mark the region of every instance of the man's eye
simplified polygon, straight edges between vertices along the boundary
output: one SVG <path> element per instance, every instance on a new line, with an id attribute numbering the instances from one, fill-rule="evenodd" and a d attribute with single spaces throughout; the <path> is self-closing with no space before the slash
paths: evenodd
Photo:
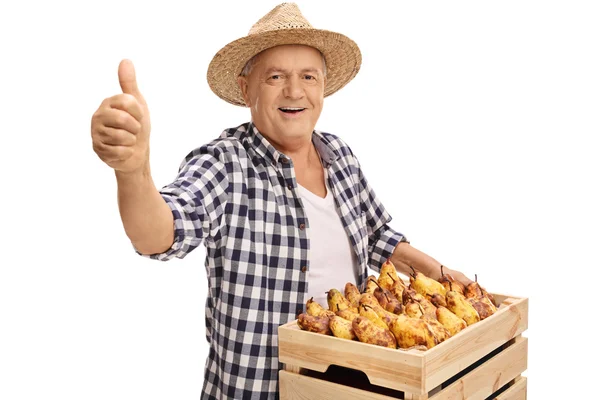
<path id="1" fill-rule="evenodd" d="M 270 78 L 270 79 L 277 80 L 281 78 L 281 75 L 272 75 Z"/>
<path id="2" fill-rule="evenodd" d="M 316 79 L 314 76 L 310 75 L 306 75 L 303 77 L 307 80 L 311 80 Z"/>

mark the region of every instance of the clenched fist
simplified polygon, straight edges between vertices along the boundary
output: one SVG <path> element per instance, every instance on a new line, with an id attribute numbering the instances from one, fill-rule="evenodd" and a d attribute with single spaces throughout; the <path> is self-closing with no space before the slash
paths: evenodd
<path id="1" fill-rule="evenodd" d="M 151 128 L 148 108 L 146 102 L 138 88 L 133 64 L 128 60 L 123 60 L 119 65 L 118 72 L 119 82 L 123 93 L 107 98 L 103 101 L 92 117 L 91 124 L 91 131 L 93 148 L 99 158 L 116 171 L 131 173 L 140 170 L 149 162 L 149 137 Z"/>

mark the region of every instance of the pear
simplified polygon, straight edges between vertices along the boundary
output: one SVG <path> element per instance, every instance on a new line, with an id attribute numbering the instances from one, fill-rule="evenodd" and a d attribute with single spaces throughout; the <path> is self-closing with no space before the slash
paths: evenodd
<path id="1" fill-rule="evenodd" d="M 435 318 L 436 308 L 432 303 L 423 296 L 421 294 L 417 293 L 413 290 L 413 291 L 407 290 L 404 299 L 404 303 L 405 307 L 412 302 L 415 302 L 419 304 L 423 307 L 423 313 L 432 318 Z"/>
<path id="2" fill-rule="evenodd" d="M 490 300 L 485 297 L 481 298 L 467 298 L 467 300 L 476 310 L 479 315 L 481 320 L 483 320 L 492 315 L 495 311 L 492 305 L 482 299 Z"/>
<path id="3" fill-rule="evenodd" d="M 418 302 L 411 302 L 404 306 L 404 314 L 410 317 L 416 318 L 420 318 L 424 315 L 423 312 L 422 308 Z"/>
<path id="4" fill-rule="evenodd" d="M 322 316 L 324 315 L 328 317 L 333 317 L 331 316 L 335 315 L 332 311 L 325 309 L 322 305 L 312 299 L 314 298 L 312 297 L 307 301 L 306 306 L 306 313 L 312 316 Z"/>
<path id="5" fill-rule="evenodd" d="M 345 310 L 340 310 L 335 313 L 335 315 L 343 318 L 351 322 L 358 316 L 361 314 L 357 313 L 356 313 L 350 309 L 343 309 Z"/>
<path id="6" fill-rule="evenodd" d="M 439 306 L 436 311 L 437 320 L 450 332 L 451 336 L 453 336 L 463 329 L 467 328 L 467 323 L 462 319 L 456 315 L 447 308 L 443 306 Z"/>
<path id="7" fill-rule="evenodd" d="M 352 324 L 352 328 L 359 341 L 366 343 L 395 349 L 397 347 L 396 338 L 389 329 L 380 327 L 376 325 L 366 317 L 360 316 L 353 320 Z"/>
<path id="8" fill-rule="evenodd" d="M 479 284 L 477 280 L 477 274 L 475 274 L 475 282 L 470 283 L 467 287 L 465 293 L 465 297 L 470 298 L 480 298 L 484 297 L 488 298 L 494 307 L 496 309 L 496 303 L 494 297 L 490 294 L 483 288 Z"/>
<path id="9" fill-rule="evenodd" d="M 380 287 L 387 289 L 391 291 L 393 285 L 397 284 L 400 280 L 398 276 L 397 271 L 394 265 L 389 258 L 382 264 L 380 270 L 380 274 L 377 280 Z"/>
<path id="10" fill-rule="evenodd" d="M 377 306 L 381 306 L 379 302 L 373 294 L 369 293 L 363 293 L 360 298 L 359 301 L 359 305 L 365 304 L 373 307 Z"/>
<path id="11" fill-rule="evenodd" d="M 415 346 L 423 345 L 429 349 L 438 344 L 434 334 L 425 320 L 418 318 L 411 318 L 401 313 L 394 321 L 390 329 L 396 339 L 398 347 L 406 349 Z"/>
<path id="12" fill-rule="evenodd" d="M 389 290 L 401 303 L 403 294 L 406 289 L 406 287 L 403 281 L 398 277 L 394 278 L 392 274 L 388 273 L 393 282 L 391 288 L 389 288 Z"/>
<path id="13" fill-rule="evenodd" d="M 375 275 L 370 275 L 367 280 L 367 281 L 364 293 L 370 293 L 372 294 L 377 287 L 376 283 L 377 281 L 377 279 Z"/>
<path id="14" fill-rule="evenodd" d="M 390 323 L 397 315 L 386 310 L 377 302 L 373 295 L 367 294 L 363 294 L 360 302 L 361 306 L 364 305 L 372 308 L 383 321 L 389 326 Z"/>
<path id="15" fill-rule="evenodd" d="M 448 329 L 441 323 L 436 318 L 432 318 L 424 315 L 420 318 L 425 320 L 429 325 L 436 339 L 438 344 L 448 339 L 452 336 Z"/>
<path id="16" fill-rule="evenodd" d="M 352 322 L 339 316 L 335 315 L 330 319 L 329 326 L 333 336 L 340 338 L 349 340 L 353 340 L 357 339 L 356 335 L 352 328 Z"/>
<path id="17" fill-rule="evenodd" d="M 370 320 L 376 325 L 380 327 L 385 329 L 389 329 L 387 323 L 381 319 L 374 309 L 372 307 L 363 304 L 360 308 L 360 315 L 366 317 Z"/>
<path id="18" fill-rule="evenodd" d="M 467 300 L 463 295 L 453 290 L 452 289 L 453 285 L 451 282 L 451 290 L 447 292 L 446 298 L 448 309 L 461 318 L 468 324 L 466 325 L 471 325 L 477 322 L 481 319 L 477 311 Z"/>
<path id="19" fill-rule="evenodd" d="M 418 296 L 421 296 L 412 288 L 408 287 L 403 293 L 402 301 L 404 305 L 412 301 Z"/>
<path id="20" fill-rule="evenodd" d="M 445 297 L 441 296 L 442 295 L 435 293 L 431 298 L 431 302 L 435 307 L 439 307 L 441 306 L 445 307 L 447 306 Z"/>
<path id="21" fill-rule="evenodd" d="M 344 288 L 344 295 L 348 301 L 349 301 L 352 308 L 354 308 L 358 309 L 359 303 L 359 301 L 361 294 L 357 287 L 353 283 L 349 282 L 347 282 Z"/>
<path id="22" fill-rule="evenodd" d="M 414 289 L 418 293 L 428 299 L 435 293 L 439 293 L 440 295 L 445 296 L 446 294 L 446 290 L 442 284 L 435 280 L 426 276 L 420 272 L 417 272 L 411 265 L 410 267 L 413 271 L 410 277 L 410 287 Z"/>
<path id="23" fill-rule="evenodd" d="M 374 290 L 374 295 L 383 308 L 393 313 L 397 314 L 401 313 L 403 308 L 401 303 L 389 290 L 382 287 L 377 282 L 378 288 Z"/>
<path id="24" fill-rule="evenodd" d="M 297 325 L 303 330 L 316 333 L 328 335 L 332 335 L 332 333 L 329 324 L 330 319 L 326 316 L 312 316 L 305 313 L 301 313 L 298 317 L 297 321 Z"/>
<path id="25" fill-rule="evenodd" d="M 454 290 L 464 295 L 465 293 L 465 285 L 455 279 L 452 275 L 444 273 L 444 266 L 442 265 L 440 266 L 441 270 L 441 276 L 438 281 L 443 285 L 446 290 L 446 291 L 450 290 L 450 284 L 452 283 Z"/>
<path id="26" fill-rule="evenodd" d="M 344 309 L 348 308 L 353 309 L 348 299 L 345 298 L 339 290 L 335 289 L 331 289 L 327 292 L 327 299 L 329 310 L 333 312 Z M 355 311 L 358 312 L 358 310 Z"/>
<path id="27" fill-rule="evenodd" d="M 493 312 L 496 312 L 497 310 L 497 308 L 495 304 L 491 301 L 489 297 L 485 296 L 479 299 L 479 300 L 483 302 L 488 304 L 491 308 Z"/>

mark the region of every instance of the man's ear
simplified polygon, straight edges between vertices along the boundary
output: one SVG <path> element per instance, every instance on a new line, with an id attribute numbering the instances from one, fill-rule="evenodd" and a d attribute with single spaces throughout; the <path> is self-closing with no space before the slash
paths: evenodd
<path id="1" fill-rule="evenodd" d="M 245 76 L 238 76 L 237 81 L 243 96 L 245 102 L 248 107 L 250 107 L 250 103 L 248 93 L 248 83 Z"/>

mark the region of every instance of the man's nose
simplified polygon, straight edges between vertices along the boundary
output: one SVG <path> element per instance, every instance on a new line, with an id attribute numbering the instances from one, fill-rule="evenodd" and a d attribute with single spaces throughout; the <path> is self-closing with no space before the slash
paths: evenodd
<path id="1" fill-rule="evenodd" d="M 304 88 L 303 90 L 301 79 L 297 77 L 293 77 L 288 79 L 284 88 L 284 94 L 286 98 L 297 99 L 304 97 Z"/>

